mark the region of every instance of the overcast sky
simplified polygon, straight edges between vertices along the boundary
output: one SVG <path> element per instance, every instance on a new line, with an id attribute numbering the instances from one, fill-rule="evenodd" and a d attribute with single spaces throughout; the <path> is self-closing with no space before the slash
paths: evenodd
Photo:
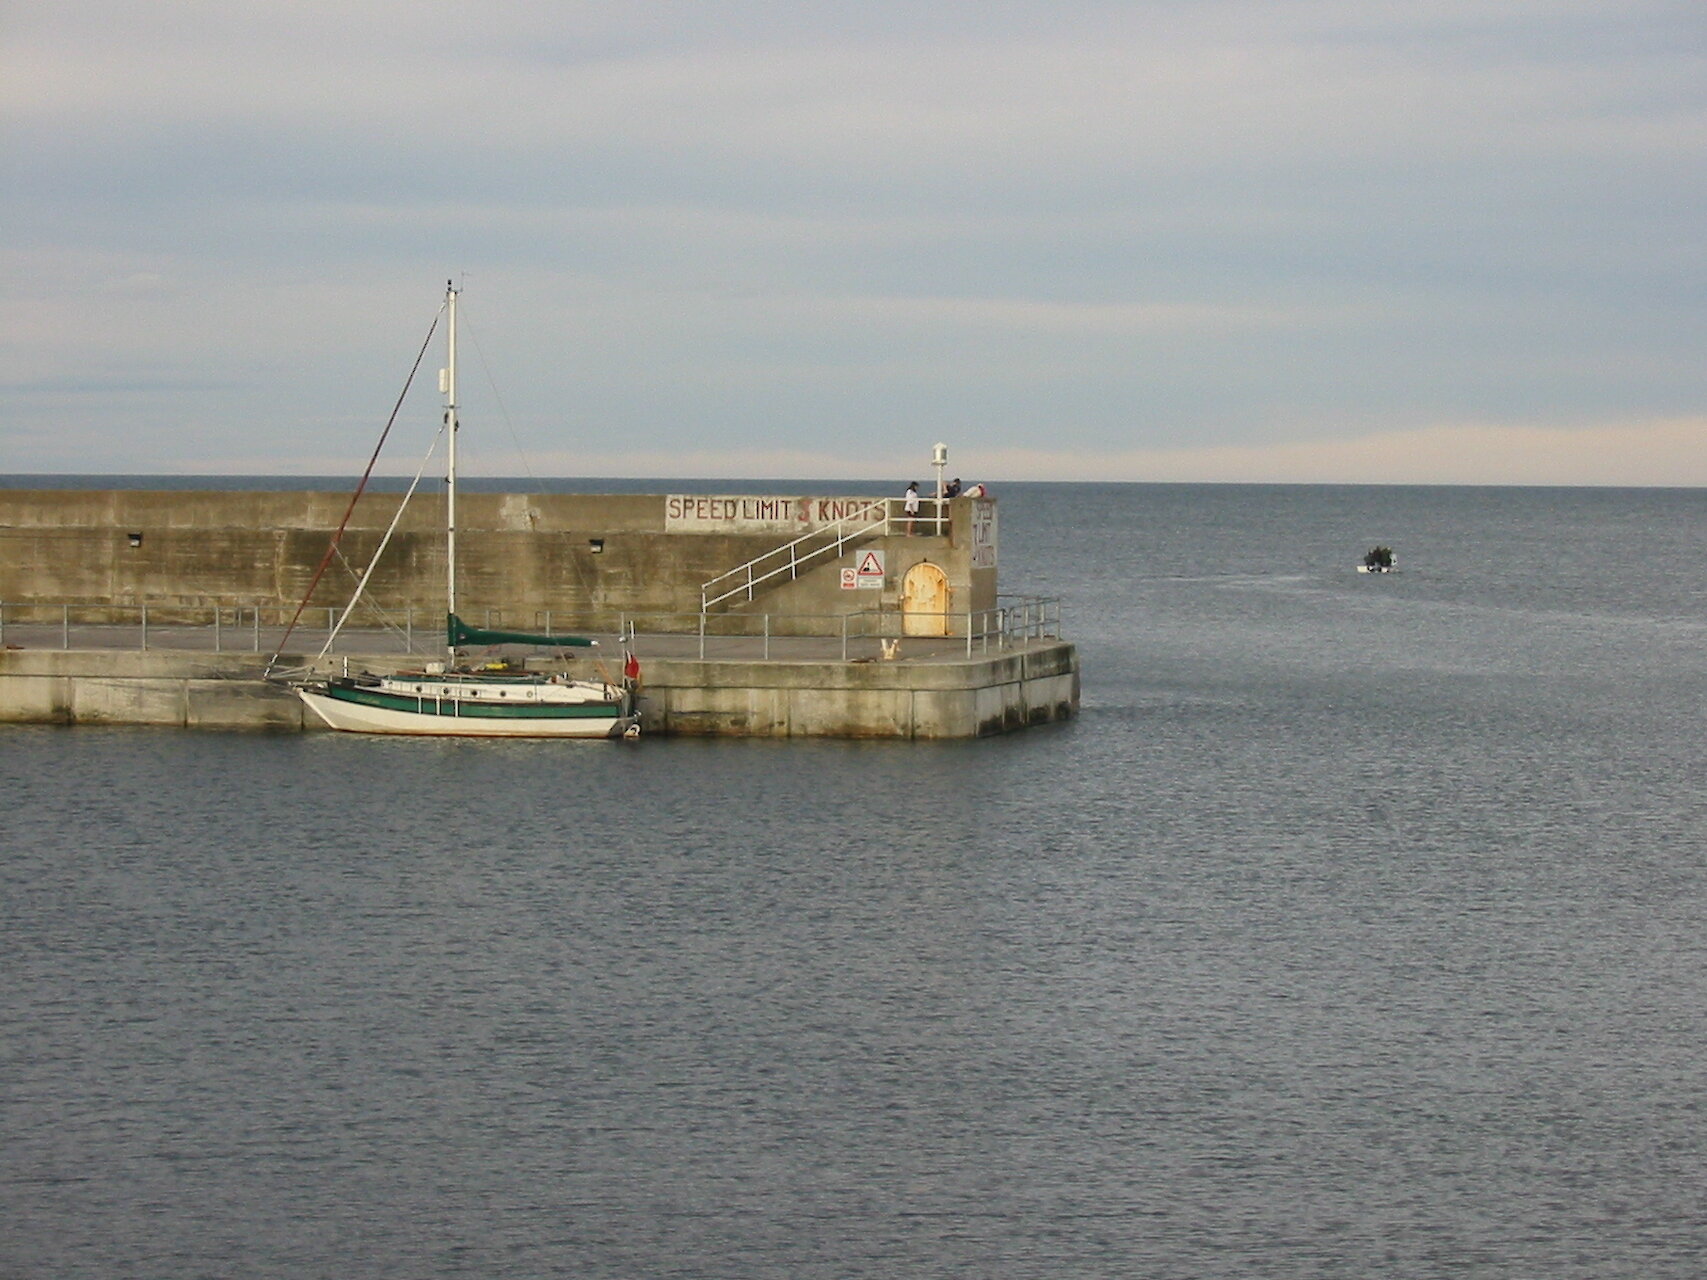
<path id="1" fill-rule="evenodd" d="M 1707 484 L 1707 5 L 1697 0 L 1070 0 L 531 3 L 346 0 L 266 6 L 162 0 L 11 0 L 0 12 L 5 137 L 0 472 L 345 474 L 361 470 L 452 277 L 464 287 L 463 450 L 476 475 L 924 478 L 937 439 L 964 478 Z M 437 351 L 403 417 L 389 471 L 413 471 L 436 421 Z"/>

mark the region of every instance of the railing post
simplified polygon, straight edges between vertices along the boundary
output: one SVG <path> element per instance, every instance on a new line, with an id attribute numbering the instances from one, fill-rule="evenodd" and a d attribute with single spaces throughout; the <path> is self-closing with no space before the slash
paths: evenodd
<path id="1" fill-rule="evenodd" d="M 699 615 L 698 632 L 698 657 L 702 662 L 705 658 L 706 621 L 707 615 L 703 610 Z"/>
<path id="2" fill-rule="evenodd" d="M 405 604 L 405 641 L 406 651 L 412 653 L 413 649 L 412 614 L 412 604 Z"/>
<path id="3" fill-rule="evenodd" d="M 770 656 L 771 615 L 767 612 L 763 617 L 763 658 L 768 661 Z"/>
<path id="4" fill-rule="evenodd" d="M 260 643 L 261 607 L 257 602 L 253 607 L 253 636 L 254 652 L 259 653 L 261 647 Z"/>
<path id="5" fill-rule="evenodd" d="M 841 618 L 841 654 L 843 663 L 848 660 L 848 624 L 852 614 L 844 613 Z"/>
<path id="6" fill-rule="evenodd" d="M 140 607 L 141 629 L 141 651 L 146 652 L 148 648 L 148 617 L 147 606 L 145 602 Z"/>
<path id="7" fill-rule="evenodd" d="M 69 650 L 69 605 L 62 605 L 62 649 Z"/>
<path id="8" fill-rule="evenodd" d="M 216 653 L 221 652 L 221 625 L 222 607 L 216 603 L 214 607 L 214 649 Z"/>

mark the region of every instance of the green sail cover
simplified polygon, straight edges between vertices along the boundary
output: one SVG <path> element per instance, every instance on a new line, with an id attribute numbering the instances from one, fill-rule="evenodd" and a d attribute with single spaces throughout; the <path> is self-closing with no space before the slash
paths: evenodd
<path id="1" fill-rule="evenodd" d="M 447 633 L 449 647 L 456 648 L 466 645 L 501 644 L 521 644 L 556 647 L 594 647 L 598 642 L 584 637 L 563 635 L 553 636 L 513 631 L 476 628 L 468 625 L 454 614 L 447 614 Z"/>

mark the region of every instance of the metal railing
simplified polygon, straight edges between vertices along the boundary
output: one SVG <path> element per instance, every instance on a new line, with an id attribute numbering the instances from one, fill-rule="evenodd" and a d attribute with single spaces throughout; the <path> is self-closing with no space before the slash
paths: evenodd
<path id="1" fill-rule="evenodd" d="M 721 612 L 625 612 L 616 616 L 615 638 L 637 643 L 637 652 L 658 657 L 866 661 L 870 660 L 966 656 L 1061 638 L 1061 606 L 1056 598 L 1002 595 L 993 609 L 928 613 L 873 609 L 828 614 Z M 151 649 L 271 653 L 281 644 L 295 609 L 286 606 L 0 602 L 0 646 L 18 646 L 147 651 Z M 344 629 L 337 653 L 417 653 L 417 642 L 436 651 L 443 646 L 442 612 L 401 606 L 391 609 L 391 626 Z M 303 614 L 291 636 L 294 650 L 314 651 L 337 625 L 337 607 L 316 608 Z M 533 626 L 557 635 L 553 611 L 535 611 Z M 503 625 L 503 610 L 485 609 L 484 626 Z M 609 635 L 604 628 L 588 628 L 577 623 L 564 629 L 579 634 Z"/>
<path id="2" fill-rule="evenodd" d="M 880 533 L 887 536 L 899 529 L 944 537 L 951 523 L 950 499 L 921 499 L 921 515 L 910 518 L 905 514 L 903 499 L 872 499 L 867 507 L 833 523 L 812 530 L 702 584 L 701 605 L 702 613 L 740 595 L 750 602 L 761 585 L 786 575 L 792 581 L 809 565 L 825 557 L 843 555 L 846 547 L 859 540 Z M 873 515 L 880 507 L 882 515 Z"/>
<path id="3" fill-rule="evenodd" d="M 827 643 L 842 661 L 959 655 L 968 656 L 1062 637 L 1060 600 L 1051 597 L 999 596 L 997 607 L 983 610 L 933 613 L 870 609 L 838 614 L 678 613 L 624 613 L 619 620 L 619 632 L 636 640 L 690 637 L 694 657 L 704 661 L 721 649 L 726 656 L 769 659 L 786 651 L 825 650 Z"/>
<path id="4" fill-rule="evenodd" d="M 288 605 L 192 605 L 154 602 L 124 603 L 0 602 L 0 646 L 22 640 L 41 645 L 45 636 L 56 638 L 61 649 L 70 649 L 74 637 L 98 642 L 90 647 L 148 649 L 177 646 L 218 652 L 269 651 L 282 641 L 296 610 Z M 413 652 L 418 634 L 435 646 L 443 646 L 443 611 L 400 606 L 386 611 L 384 623 L 355 631 L 368 643 L 375 634 L 395 636 L 405 652 Z M 316 607 L 304 610 L 291 637 L 305 648 L 317 645 L 334 632 L 339 607 Z M 495 611 L 487 609 L 485 626 L 492 627 Z"/>

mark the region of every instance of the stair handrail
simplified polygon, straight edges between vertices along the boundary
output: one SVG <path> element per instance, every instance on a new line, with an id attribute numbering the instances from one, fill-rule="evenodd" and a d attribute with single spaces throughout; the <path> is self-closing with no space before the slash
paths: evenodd
<path id="1" fill-rule="evenodd" d="M 768 551 L 702 584 L 701 611 L 706 612 L 714 606 L 743 593 L 750 602 L 758 585 L 786 573 L 795 579 L 806 564 L 832 550 L 839 556 L 846 544 L 880 529 L 887 533 L 896 518 L 891 513 L 897 499 L 872 499 L 868 506 L 830 524 L 813 529 L 789 542 Z M 763 573 L 755 574 L 754 569 L 762 562 L 787 553 L 787 561 Z M 824 544 L 803 554 L 798 551 L 801 545 L 817 538 L 825 538 Z M 713 595 L 731 579 L 741 579 L 737 584 Z M 880 509 L 882 514 L 874 520 L 869 518 L 873 509 Z M 843 528 L 860 521 L 868 521 L 854 529 Z"/>

